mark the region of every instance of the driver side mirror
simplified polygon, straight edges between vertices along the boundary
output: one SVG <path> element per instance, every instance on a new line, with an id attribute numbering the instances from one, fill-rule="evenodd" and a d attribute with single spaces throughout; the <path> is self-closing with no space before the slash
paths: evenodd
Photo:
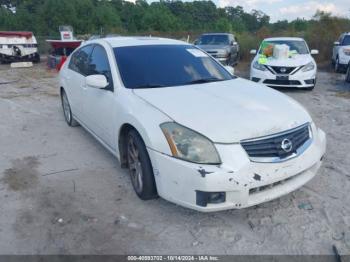
<path id="1" fill-rule="evenodd" d="M 334 41 L 334 46 L 339 46 L 340 44 L 340 42 L 336 41 L 335 43 Z"/>
<path id="2" fill-rule="evenodd" d="M 86 85 L 90 87 L 101 89 L 106 88 L 108 86 L 108 82 L 106 77 L 103 75 L 90 75 L 86 77 Z"/>
<path id="3" fill-rule="evenodd" d="M 196 39 L 193 44 L 196 45 L 198 45 L 199 41 L 200 40 Z"/>
<path id="4" fill-rule="evenodd" d="M 314 49 L 312 50 L 311 51 L 311 55 L 318 55 L 319 53 L 319 51 L 315 49 Z"/>

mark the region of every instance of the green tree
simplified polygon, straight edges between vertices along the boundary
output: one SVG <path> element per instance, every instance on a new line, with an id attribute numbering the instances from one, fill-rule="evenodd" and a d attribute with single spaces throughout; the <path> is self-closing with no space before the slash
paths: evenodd
<path id="1" fill-rule="evenodd" d="M 95 7 L 94 22 L 94 24 L 96 28 L 101 30 L 105 33 L 109 33 L 109 32 L 113 33 L 118 32 L 121 30 L 121 21 L 119 16 L 113 8 L 113 6 L 109 3 L 105 1 L 103 1 Z"/>
<path id="2" fill-rule="evenodd" d="M 228 19 L 224 17 L 217 20 L 214 25 L 214 31 L 219 32 L 231 32 L 232 30 L 232 25 Z"/>
<path id="3" fill-rule="evenodd" d="M 179 22 L 178 20 L 163 3 L 159 2 L 154 2 L 148 7 L 150 8 L 147 8 L 142 20 L 143 25 L 144 25 L 146 30 L 163 32 L 179 30 Z"/>

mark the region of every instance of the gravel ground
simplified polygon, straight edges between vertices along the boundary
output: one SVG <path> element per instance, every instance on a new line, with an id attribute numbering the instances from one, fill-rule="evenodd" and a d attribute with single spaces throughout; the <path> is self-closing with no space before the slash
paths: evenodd
<path id="1" fill-rule="evenodd" d="M 212 254 L 332 254 L 332 245 L 336 246 L 341 254 L 350 254 L 350 171 L 350 85 L 343 82 L 343 75 L 321 71 L 318 76 L 318 85 L 314 91 L 281 90 L 286 94 L 296 99 L 308 109 L 317 125 L 327 132 L 328 148 L 324 163 L 317 176 L 303 188 L 281 198 L 252 208 L 205 214 L 180 207 L 161 199 L 143 202 L 134 194 L 127 172 L 121 169 L 115 158 L 109 153 L 85 131 L 81 127 L 69 128 L 64 121 L 58 94 L 57 73 L 46 71 L 44 63 L 28 69 L 10 69 L 8 65 L 0 65 L 0 199 L 0 254 Z M 236 71 L 238 75 L 247 76 L 247 65 L 241 65 Z M 8 81 L 16 82 L 3 84 Z"/>

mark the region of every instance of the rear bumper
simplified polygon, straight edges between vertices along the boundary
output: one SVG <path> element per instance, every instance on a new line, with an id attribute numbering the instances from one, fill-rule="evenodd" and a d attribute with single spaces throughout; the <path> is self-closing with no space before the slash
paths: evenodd
<path id="1" fill-rule="evenodd" d="M 321 164 L 323 155 L 325 154 L 326 142 L 325 134 L 322 130 L 318 129 L 314 131 L 313 142 L 305 152 L 296 158 L 280 163 L 255 163 L 250 161 L 246 153 L 240 144 L 226 145 L 216 145 L 219 153 L 223 162 L 220 166 L 206 165 L 199 165 L 179 160 L 152 150 L 148 150 L 154 170 L 157 187 L 159 195 L 167 200 L 186 207 L 200 211 L 207 212 L 217 211 L 231 209 L 238 209 L 253 206 L 274 199 L 291 192 L 301 187 L 315 176 Z M 216 192 L 225 194 L 225 199 L 219 203 L 209 203 L 204 206 L 198 205 L 198 191 L 203 192 Z"/>

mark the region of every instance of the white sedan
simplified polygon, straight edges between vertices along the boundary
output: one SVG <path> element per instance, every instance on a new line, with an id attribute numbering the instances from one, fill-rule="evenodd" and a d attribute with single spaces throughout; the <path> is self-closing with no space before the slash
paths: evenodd
<path id="1" fill-rule="evenodd" d="M 258 83 L 262 83 L 270 87 L 293 87 L 311 90 L 315 87 L 316 83 L 317 67 L 316 63 L 312 55 L 318 54 L 318 50 L 313 50 L 309 51 L 307 44 L 302 38 L 288 37 L 284 37 L 282 38 L 270 38 L 264 39 L 258 51 L 254 50 L 251 50 L 251 54 L 255 55 L 255 56 L 251 64 L 250 77 L 251 80 Z M 290 51 L 287 58 L 276 59 L 272 56 L 268 57 L 264 55 L 266 49 L 267 49 L 276 45 L 287 45 Z"/>
<path id="2" fill-rule="evenodd" d="M 297 102 L 277 91 L 231 75 L 221 64 L 201 50 L 187 43 L 170 39 L 118 37 L 88 41 L 70 56 L 60 72 L 60 86 L 63 110 L 68 125 L 73 126 L 80 123 L 120 161 L 121 166 L 129 169 L 132 184 L 137 195 L 144 200 L 162 197 L 177 204 L 201 211 L 214 211 L 252 206 L 281 196 L 299 188 L 315 176 L 325 153 L 326 137 L 324 132 L 315 125 L 307 111 Z"/>

